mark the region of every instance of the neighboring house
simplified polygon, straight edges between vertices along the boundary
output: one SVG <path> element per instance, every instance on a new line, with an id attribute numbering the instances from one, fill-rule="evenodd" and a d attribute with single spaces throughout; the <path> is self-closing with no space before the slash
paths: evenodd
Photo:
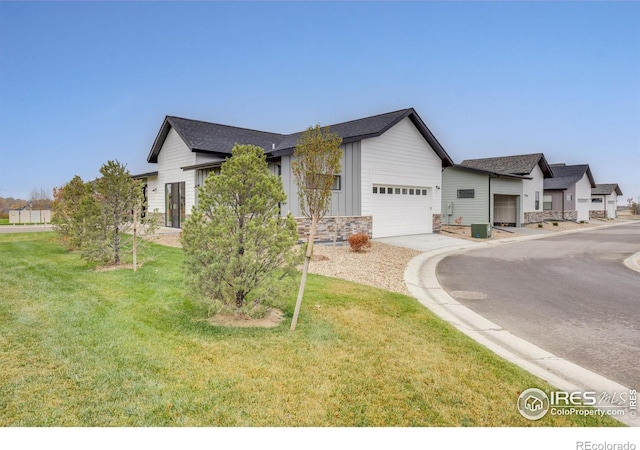
<path id="1" fill-rule="evenodd" d="M 554 176 L 544 180 L 544 188 L 543 209 L 548 219 L 561 220 L 588 221 L 590 217 L 591 189 L 597 187 L 588 164 L 577 165 L 568 165 L 560 163 L 550 165 Z"/>
<path id="2" fill-rule="evenodd" d="M 342 172 L 335 178 L 331 210 L 319 228 L 320 239 L 345 239 L 353 232 L 364 231 L 375 237 L 430 233 L 440 227 L 442 170 L 454 163 L 415 111 L 410 108 L 333 125 L 329 128 L 342 138 Z M 291 161 L 300 133 L 286 135 L 167 116 L 164 121 L 147 159 L 149 163 L 157 164 L 157 169 L 134 177 L 145 180 L 149 211 L 158 210 L 164 217 L 164 226 L 180 228 L 193 207 L 197 204 L 197 189 L 209 174 L 217 171 L 236 143 L 257 145 L 264 149 L 272 172 L 281 175 L 288 202 L 282 209 L 283 216 L 290 211 L 297 219 L 302 235 L 309 225 L 299 212 L 297 185 L 291 171 Z"/>
<path id="3" fill-rule="evenodd" d="M 543 187 L 544 179 L 554 176 L 542 153 L 467 160 L 460 164 L 445 169 L 443 175 L 442 201 L 444 218 L 442 223 L 469 225 L 475 223 L 488 223 L 495 225 L 521 226 L 528 223 L 541 221 Z"/>
<path id="4" fill-rule="evenodd" d="M 623 194 L 617 183 L 611 184 L 597 184 L 591 191 L 591 196 L 590 217 L 595 218 L 613 219 L 617 218 L 617 197 Z"/>

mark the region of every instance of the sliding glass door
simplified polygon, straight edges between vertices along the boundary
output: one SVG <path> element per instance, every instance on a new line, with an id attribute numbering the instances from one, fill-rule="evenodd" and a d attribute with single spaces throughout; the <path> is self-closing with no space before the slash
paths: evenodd
<path id="1" fill-rule="evenodd" d="M 185 207 L 186 203 L 185 198 L 185 182 L 178 182 L 176 183 L 169 183 L 165 184 L 165 226 L 176 228 L 180 228 L 185 219 Z"/>

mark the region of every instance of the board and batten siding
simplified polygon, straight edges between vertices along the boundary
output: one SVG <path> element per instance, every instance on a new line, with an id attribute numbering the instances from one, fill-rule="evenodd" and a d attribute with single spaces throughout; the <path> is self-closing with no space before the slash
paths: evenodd
<path id="1" fill-rule="evenodd" d="M 185 182 L 185 190 L 186 214 L 190 214 L 191 210 L 195 203 L 195 170 L 185 171 L 180 168 L 196 164 L 196 154 L 191 151 L 173 128 L 169 132 L 161 149 L 158 155 L 158 176 L 155 183 L 156 192 L 149 192 L 149 209 L 152 211 L 156 209 L 161 213 L 165 213 L 165 185 L 168 183 Z"/>
<path id="2" fill-rule="evenodd" d="M 415 127 L 409 118 L 405 118 L 380 136 L 361 141 L 361 190 L 362 194 L 361 215 L 369 216 L 373 215 L 372 196 L 372 189 L 374 185 L 391 185 L 425 187 L 430 188 L 432 214 L 441 214 L 441 191 L 435 188 L 442 185 L 442 161 Z"/>
<path id="3" fill-rule="evenodd" d="M 442 186 L 442 225 L 457 225 L 455 220 L 461 217 L 462 219 L 461 225 L 468 225 L 480 223 L 489 223 L 488 178 L 488 174 L 482 174 L 454 167 L 448 167 L 443 171 Z M 474 189 L 474 198 L 457 198 L 458 190 L 466 190 L 469 189 Z"/>
<path id="4" fill-rule="evenodd" d="M 361 214 L 360 176 L 361 172 L 361 162 L 360 141 L 340 145 L 342 152 L 340 179 L 341 185 L 339 190 L 333 190 L 331 204 L 326 216 L 357 216 Z M 281 209 L 284 216 L 290 211 L 294 217 L 302 217 L 299 205 L 298 186 L 291 170 L 291 163 L 293 155 L 281 156 L 281 176 L 284 189 L 287 196 L 287 204 Z"/>

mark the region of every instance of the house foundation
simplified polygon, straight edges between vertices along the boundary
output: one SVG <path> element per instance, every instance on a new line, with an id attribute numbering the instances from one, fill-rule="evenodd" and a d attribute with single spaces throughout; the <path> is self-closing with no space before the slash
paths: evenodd
<path id="1" fill-rule="evenodd" d="M 346 241 L 351 234 L 361 233 L 366 233 L 370 238 L 372 235 L 372 216 L 326 216 L 319 222 L 317 227 L 315 241 Z M 295 217 L 298 227 L 298 231 L 301 241 L 305 241 L 308 239 L 311 227 L 311 219 L 304 217 Z"/>

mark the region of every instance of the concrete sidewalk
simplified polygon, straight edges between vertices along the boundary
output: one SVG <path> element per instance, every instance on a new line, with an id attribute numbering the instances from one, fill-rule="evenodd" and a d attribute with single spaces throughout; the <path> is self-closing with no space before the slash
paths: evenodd
<path id="1" fill-rule="evenodd" d="M 469 241 L 441 236 L 436 236 L 431 240 L 430 235 L 377 239 L 382 242 L 421 250 L 425 252 L 410 261 L 405 271 L 404 278 L 408 289 L 417 300 L 441 318 L 452 324 L 459 330 L 500 356 L 548 382 L 561 390 L 569 392 L 582 391 L 593 391 L 600 393 L 629 392 L 629 388 L 554 355 L 520 338 L 462 305 L 449 295 L 441 286 L 436 275 L 437 264 L 449 255 L 463 253 L 472 249 L 495 245 L 502 245 L 527 240 L 544 238 L 560 234 L 588 231 L 617 226 L 624 224 L 615 224 L 576 230 L 515 237 L 493 241 L 481 242 Z M 630 426 L 640 426 L 640 418 L 628 414 L 624 416 L 615 418 Z"/>

